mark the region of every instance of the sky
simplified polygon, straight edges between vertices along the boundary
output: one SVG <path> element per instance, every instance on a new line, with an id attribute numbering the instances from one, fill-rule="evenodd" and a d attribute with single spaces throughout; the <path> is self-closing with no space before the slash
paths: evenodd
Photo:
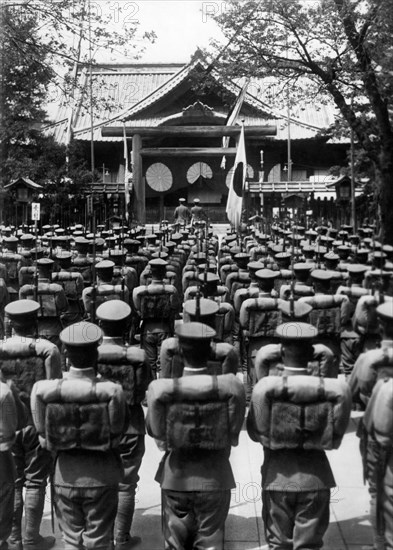
<path id="1" fill-rule="evenodd" d="M 115 27 L 125 25 L 129 22 L 138 21 L 140 30 L 145 31 L 153 30 L 156 34 L 157 38 L 154 44 L 147 44 L 146 50 L 139 62 L 187 62 L 198 46 L 202 48 L 208 46 L 210 37 L 220 38 L 220 31 L 210 15 L 219 13 L 225 6 L 226 2 L 216 1 L 188 0 L 139 0 L 135 1 L 121 0 L 107 2 L 100 0 L 96 5 L 111 16 L 112 23 Z M 99 57 L 104 61 L 128 61 L 118 56 L 114 59 L 107 58 L 103 51 Z"/>

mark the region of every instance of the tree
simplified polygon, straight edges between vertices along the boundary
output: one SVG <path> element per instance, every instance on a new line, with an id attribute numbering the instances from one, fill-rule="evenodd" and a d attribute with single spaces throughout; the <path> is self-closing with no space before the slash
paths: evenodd
<path id="1" fill-rule="evenodd" d="M 375 175 L 374 187 L 380 207 L 381 239 L 393 244 L 393 130 L 392 126 L 393 58 L 393 0 L 269 0 L 247 1 L 229 0 L 226 4 L 227 9 L 216 18 L 228 42 L 224 49 L 218 43 L 220 65 L 232 78 L 250 76 L 254 78 L 269 79 L 271 83 L 264 90 L 265 95 L 275 102 L 324 101 L 333 101 L 346 125 L 347 136 L 353 130 L 357 147 L 361 148 L 373 167 Z"/>
<path id="2" fill-rule="evenodd" d="M 22 176 L 27 176 L 52 190 L 57 186 L 62 193 L 63 183 L 73 177 L 76 183 L 83 184 L 89 171 L 79 158 L 69 160 L 72 147 L 67 148 L 55 142 L 53 137 L 42 132 L 42 127 L 48 117 L 45 108 L 51 88 L 60 91 L 64 106 L 71 104 L 78 92 L 77 70 L 80 65 L 94 63 L 102 48 L 114 50 L 121 47 L 123 55 L 132 50 L 136 57 L 142 49 L 141 39 L 137 36 L 137 22 L 128 21 L 119 32 L 108 24 L 108 18 L 102 12 L 102 3 L 85 0 L 61 0 L 53 2 L 42 0 L 25 0 L 2 3 L 0 7 L 0 52 L 1 74 L 0 101 L 0 201 L 3 200 L 2 188 L 13 179 Z M 153 33 L 146 33 L 145 38 L 154 39 Z M 95 103 L 99 102 L 101 98 L 95 97 Z M 75 192 L 66 194 L 75 196 Z M 87 93 L 85 88 L 80 93 Z"/>

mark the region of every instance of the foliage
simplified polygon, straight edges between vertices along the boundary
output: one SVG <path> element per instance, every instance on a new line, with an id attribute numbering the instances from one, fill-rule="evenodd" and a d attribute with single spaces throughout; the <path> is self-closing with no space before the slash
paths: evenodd
<path id="1" fill-rule="evenodd" d="M 215 44 L 222 68 L 233 77 L 249 76 L 262 80 L 264 97 L 279 106 L 307 101 L 313 103 L 320 101 L 334 102 L 339 115 L 334 129 L 338 136 L 349 135 L 349 128 L 353 129 L 355 141 L 362 154 L 361 164 L 363 169 L 371 162 L 375 175 L 375 191 L 380 197 L 382 225 L 386 235 L 392 228 L 393 189 L 391 178 L 393 163 L 392 93 L 393 89 L 393 0 L 269 0 L 247 1 L 227 0 L 226 9 L 216 18 L 228 42 L 224 50 L 221 44 Z"/>

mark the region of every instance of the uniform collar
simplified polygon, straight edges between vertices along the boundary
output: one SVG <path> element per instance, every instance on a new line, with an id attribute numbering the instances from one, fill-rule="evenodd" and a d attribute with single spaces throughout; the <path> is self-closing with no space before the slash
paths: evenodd
<path id="1" fill-rule="evenodd" d="M 68 378 L 92 378 L 92 379 L 96 377 L 96 373 L 92 367 L 85 368 L 79 369 L 81 368 L 76 368 L 71 366 L 68 372 Z"/>
<path id="2" fill-rule="evenodd" d="M 207 367 L 196 368 L 188 367 L 184 367 L 183 372 L 183 376 L 190 376 L 204 374 L 208 374 L 207 369 Z"/>

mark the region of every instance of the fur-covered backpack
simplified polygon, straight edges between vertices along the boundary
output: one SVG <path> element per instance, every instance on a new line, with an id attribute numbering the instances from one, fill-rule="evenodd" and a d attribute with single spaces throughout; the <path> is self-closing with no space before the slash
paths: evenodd
<path id="1" fill-rule="evenodd" d="M 97 368 L 99 374 L 108 379 L 121 385 L 124 391 L 128 405 L 132 406 L 141 403 L 145 397 L 148 384 L 148 367 L 145 361 L 145 353 L 142 349 L 131 347 L 120 346 L 113 344 L 104 344 L 98 348 L 99 354 Z"/>
<path id="2" fill-rule="evenodd" d="M 226 449 L 232 445 L 237 445 L 245 408 L 245 397 L 242 383 L 232 374 L 218 376 L 200 375 L 171 379 L 162 379 L 153 381 L 149 387 L 148 400 L 148 428 L 153 437 L 164 442 L 167 450 L 180 449 L 191 451 L 199 449 L 208 450 L 215 450 Z"/>
<path id="3" fill-rule="evenodd" d="M 45 380 L 46 376 L 45 365 L 45 359 L 38 355 L 34 343 L 30 342 L 24 343 L 14 343 L 11 348 L 7 343 L 0 345 L 0 351 L 1 371 L 4 378 L 12 380 L 19 392 L 20 397 L 23 403 L 30 409 L 30 397 L 34 384 L 38 381 Z"/>
<path id="4" fill-rule="evenodd" d="M 250 413 L 248 421 L 252 426 L 258 440 L 262 445 L 273 450 L 287 449 L 326 450 L 339 448 L 349 421 L 351 409 L 351 400 L 349 386 L 337 379 L 316 377 L 303 375 L 294 376 L 269 376 L 260 380 L 255 387 L 252 394 Z"/>
<path id="5" fill-rule="evenodd" d="M 65 451 L 79 449 L 94 451 L 104 451 L 118 447 L 120 439 L 125 427 L 126 415 L 126 405 L 125 396 L 120 385 L 110 381 L 100 381 L 85 378 L 77 379 L 44 380 L 36 383 L 33 389 L 31 401 L 34 423 L 41 439 L 41 444 L 50 451 Z"/>

